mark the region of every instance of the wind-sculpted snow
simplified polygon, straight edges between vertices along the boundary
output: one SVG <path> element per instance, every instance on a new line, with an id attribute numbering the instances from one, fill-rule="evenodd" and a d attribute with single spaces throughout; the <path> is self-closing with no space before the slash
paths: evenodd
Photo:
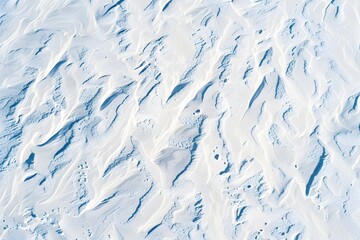
<path id="1" fill-rule="evenodd" d="M 126 0 L 115 1 L 75 0 L 3 0 L 0 5 L 0 239 L 296 239 L 360 239 L 360 103 L 360 0 Z"/>

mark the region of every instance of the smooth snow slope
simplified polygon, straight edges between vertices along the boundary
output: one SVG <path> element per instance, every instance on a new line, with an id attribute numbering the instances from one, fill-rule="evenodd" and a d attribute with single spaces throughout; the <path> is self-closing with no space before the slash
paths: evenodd
<path id="1" fill-rule="evenodd" d="M 360 0 L 354 0 L 31 0 L 0 0 L 0 239 L 194 239 L 335 239 L 360 239 L 360 58 Z"/>

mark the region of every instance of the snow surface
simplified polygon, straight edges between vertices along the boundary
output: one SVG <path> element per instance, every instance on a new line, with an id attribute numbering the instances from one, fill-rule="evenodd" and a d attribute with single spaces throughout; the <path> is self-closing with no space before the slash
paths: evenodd
<path id="1" fill-rule="evenodd" d="M 360 0 L 35 0 L 0 0 L 0 239 L 97 239 L 315 239 L 360 239 L 360 69 Z"/>

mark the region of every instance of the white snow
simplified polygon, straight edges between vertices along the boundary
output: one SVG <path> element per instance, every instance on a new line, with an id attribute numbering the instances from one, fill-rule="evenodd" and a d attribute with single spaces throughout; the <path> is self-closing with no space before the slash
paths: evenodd
<path id="1" fill-rule="evenodd" d="M 0 5 L 0 239 L 7 239 L 240 239 L 360 239 L 360 106 L 360 1 L 356 0 L 111 0 L 1 0 Z"/>

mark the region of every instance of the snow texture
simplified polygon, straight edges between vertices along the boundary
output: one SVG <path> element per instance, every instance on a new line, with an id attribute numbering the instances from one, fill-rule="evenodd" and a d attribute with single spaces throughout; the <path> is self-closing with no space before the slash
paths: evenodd
<path id="1" fill-rule="evenodd" d="M 360 0 L 69 0 L 0 0 L 0 239 L 20 240 L 25 239 L 127 239 L 214 239 L 289 239 L 298 240 L 315 239 L 360 239 L 360 79 Z"/>

